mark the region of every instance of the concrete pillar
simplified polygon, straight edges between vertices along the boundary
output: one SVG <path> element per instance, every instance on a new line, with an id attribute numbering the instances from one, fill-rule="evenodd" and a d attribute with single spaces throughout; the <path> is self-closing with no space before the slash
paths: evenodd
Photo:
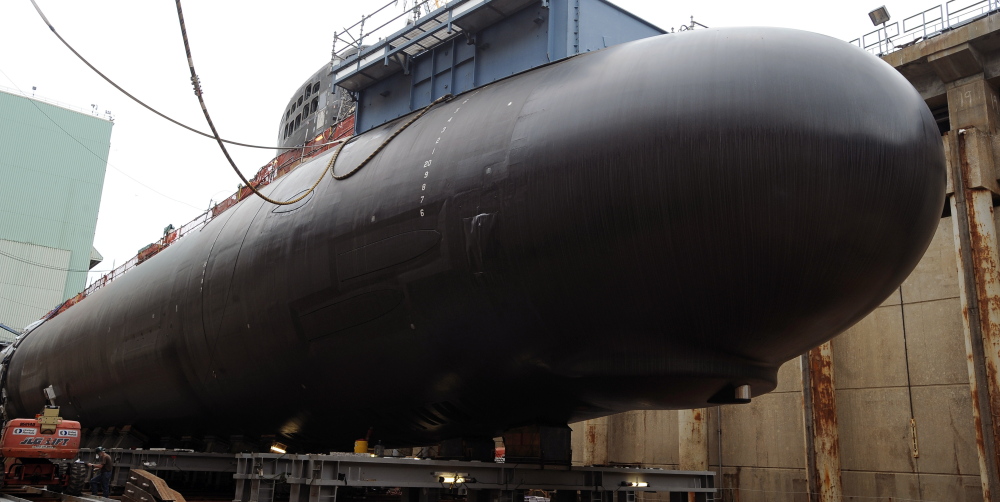
<path id="1" fill-rule="evenodd" d="M 1000 121 L 998 110 L 1000 103 L 997 93 L 981 75 L 967 78 L 947 84 L 949 88 L 947 94 L 950 128 L 952 132 L 963 128 L 974 127 L 984 132 L 995 132 Z"/>
<path id="2" fill-rule="evenodd" d="M 709 470 L 709 432 L 708 415 L 706 409 L 694 409 L 692 410 L 679 410 L 678 415 L 678 432 L 679 470 L 704 471 Z"/>
<path id="3" fill-rule="evenodd" d="M 807 475 L 811 502 L 840 502 L 843 498 L 838 429 L 831 342 L 827 342 L 811 350 L 801 357 L 803 386 L 803 404 L 806 440 Z"/>

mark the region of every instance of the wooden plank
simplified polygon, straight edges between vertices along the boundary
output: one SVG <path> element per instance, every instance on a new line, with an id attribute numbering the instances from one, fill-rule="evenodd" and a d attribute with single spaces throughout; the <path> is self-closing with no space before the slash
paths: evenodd
<path id="1" fill-rule="evenodd" d="M 186 502 L 185 498 L 178 492 L 170 488 L 165 481 L 149 472 L 142 469 L 131 469 L 129 473 L 129 482 L 149 494 L 152 498 L 151 502 Z"/>
<path id="2" fill-rule="evenodd" d="M 127 502 L 154 502 L 154 498 L 147 491 L 143 490 L 131 482 L 127 482 L 125 488 L 123 495 L 123 499 Z"/>

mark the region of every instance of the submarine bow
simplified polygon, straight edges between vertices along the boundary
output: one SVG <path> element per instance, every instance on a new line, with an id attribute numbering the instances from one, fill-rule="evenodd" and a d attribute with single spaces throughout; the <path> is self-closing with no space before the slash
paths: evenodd
<path id="1" fill-rule="evenodd" d="M 491 436 L 511 426 L 533 423 L 558 424 L 627 410 L 703 407 L 736 386 L 749 385 L 756 396 L 774 389 L 779 364 L 837 335 L 877 307 L 915 267 L 936 229 L 944 203 L 945 169 L 940 134 L 930 111 L 905 79 L 881 60 L 837 39 L 788 29 L 740 28 L 689 32 L 636 41 L 560 61 L 472 90 L 436 107 L 392 140 L 368 165 L 346 181 L 327 178 L 303 202 L 280 208 L 251 197 L 28 335 L 10 359 L 6 389 L 9 415 L 31 414 L 44 405 L 43 387 L 55 386 L 64 415 L 89 427 L 131 425 L 149 435 L 280 433 L 313 449 L 345 445 L 372 426 L 386 444 L 419 444 L 457 436 Z M 396 130 L 405 117 L 356 137 L 339 155 L 334 171 L 348 173 Z M 326 153 L 276 181 L 264 192 L 283 201 L 302 193 L 324 169 L 332 154 Z"/>

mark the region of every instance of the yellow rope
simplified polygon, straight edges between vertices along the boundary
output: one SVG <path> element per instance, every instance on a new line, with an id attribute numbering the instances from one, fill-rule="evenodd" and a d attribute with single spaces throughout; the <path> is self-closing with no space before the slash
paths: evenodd
<path id="1" fill-rule="evenodd" d="M 328 163 L 324 173 L 329 170 L 333 178 L 337 180 L 343 180 L 355 174 L 366 165 L 385 147 L 396 137 L 403 131 L 428 112 L 431 108 L 440 103 L 448 101 L 453 98 L 453 94 L 445 94 L 428 105 L 424 109 L 395 131 L 366 158 L 354 169 L 343 175 L 336 175 L 334 167 L 337 159 L 342 149 L 350 140 L 346 141 L 339 146 L 333 156 Z"/>

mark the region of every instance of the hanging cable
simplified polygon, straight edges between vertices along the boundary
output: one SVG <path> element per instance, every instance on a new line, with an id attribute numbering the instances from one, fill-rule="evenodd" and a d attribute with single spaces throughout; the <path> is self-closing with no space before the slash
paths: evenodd
<path id="1" fill-rule="evenodd" d="M 344 147 L 350 140 L 342 142 L 335 152 L 330 161 L 312 186 L 298 197 L 287 201 L 277 201 L 266 196 L 259 191 L 248 181 L 236 165 L 224 144 L 211 118 L 204 100 L 200 81 L 195 69 L 182 11 L 181 0 L 175 0 L 179 24 L 191 75 L 191 80 L 194 90 L 207 122 L 220 148 L 233 169 L 248 188 L 261 199 L 276 205 L 289 205 L 300 201 L 309 195 L 319 184 L 328 170 L 332 172 L 333 165 Z M 357 172 L 369 162 L 394 138 L 437 104 L 452 99 L 452 94 L 446 94 L 430 104 L 393 133 L 381 144 L 358 166 L 346 174 L 339 177 L 333 173 L 334 178 L 340 180 L 348 178 Z"/>
<path id="2" fill-rule="evenodd" d="M 56 30 L 41 10 L 35 0 L 30 0 L 36 11 L 55 36 L 77 57 L 92 70 L 119 91 L 137 103 L 153 113 L 183 128 L 200 135 L 206 137 L 213 139 L 217 139 L 215 136 L 196 129 L 180 122 L 162 113 L 144 102 L 127 91 L 101 72 L 71 46 Z M 234 145 L 251 148 L 266 149 L 293 150 L 300 147 L 280 147 L 255 145 L 232 141 L 224 139 L 220 141 Z"/>
<path id="3" fill-rule="evenodd" d="M 35 305 L 31 305 L 23 303 L 13 299 L 2 296 L 0 296 L 0 300 L 4 300 L 20 305 L 31 308 L 40 309 L 44 309 L 48 307 L 42 307 Z"/>
<path id="4" fill-rule="evenodd" d="M 0 255 L 5 257 L 31 265 L 43 268 L 60 271 L 73 272 L 105 272 L 108 270 L 88 270 L 74 269 L 52 266 L 28 260 L 0 251 Z"/>
<path id="5" fill-rule="evenodd" d="M 385 140 L 355 168 L 343 175 L 337 175 L 334 170 L 335 163 L 342 149 L 349 141 L 345 142 L 338 147 L 328 163 L 324 171 L 329 170 L 333 178 L 337 180 L 343 180 L 348 178 L 358 172 L 366 165 L 394 139 L 403 131 L 428 112 L 431 108 L 440 103 L 448 101 L 453 98 L 453 94 L 445 94 L 431 103 L 412 118 L 395 131 Z"/>
<path id="6" fill-rule="evenodd" d="M 202 209 L 188 203 L 169 196 L 143 183 L 109 162 L 108 158 L 102 156 L 95 152 L 88 146 L 75 136 L 64 128 L 38 105 L 34 99 L 30 99 L 29 101 L 37 111 L 47 118 L 50 122 L 83 148 L 105 164 L 131 180 L 158 195 L 170 200 L 198 210 Z M 22 95 L 27 96 L 27 94 L 4 72 L 0 68 L 0 74 L 7 78 Z"/>

